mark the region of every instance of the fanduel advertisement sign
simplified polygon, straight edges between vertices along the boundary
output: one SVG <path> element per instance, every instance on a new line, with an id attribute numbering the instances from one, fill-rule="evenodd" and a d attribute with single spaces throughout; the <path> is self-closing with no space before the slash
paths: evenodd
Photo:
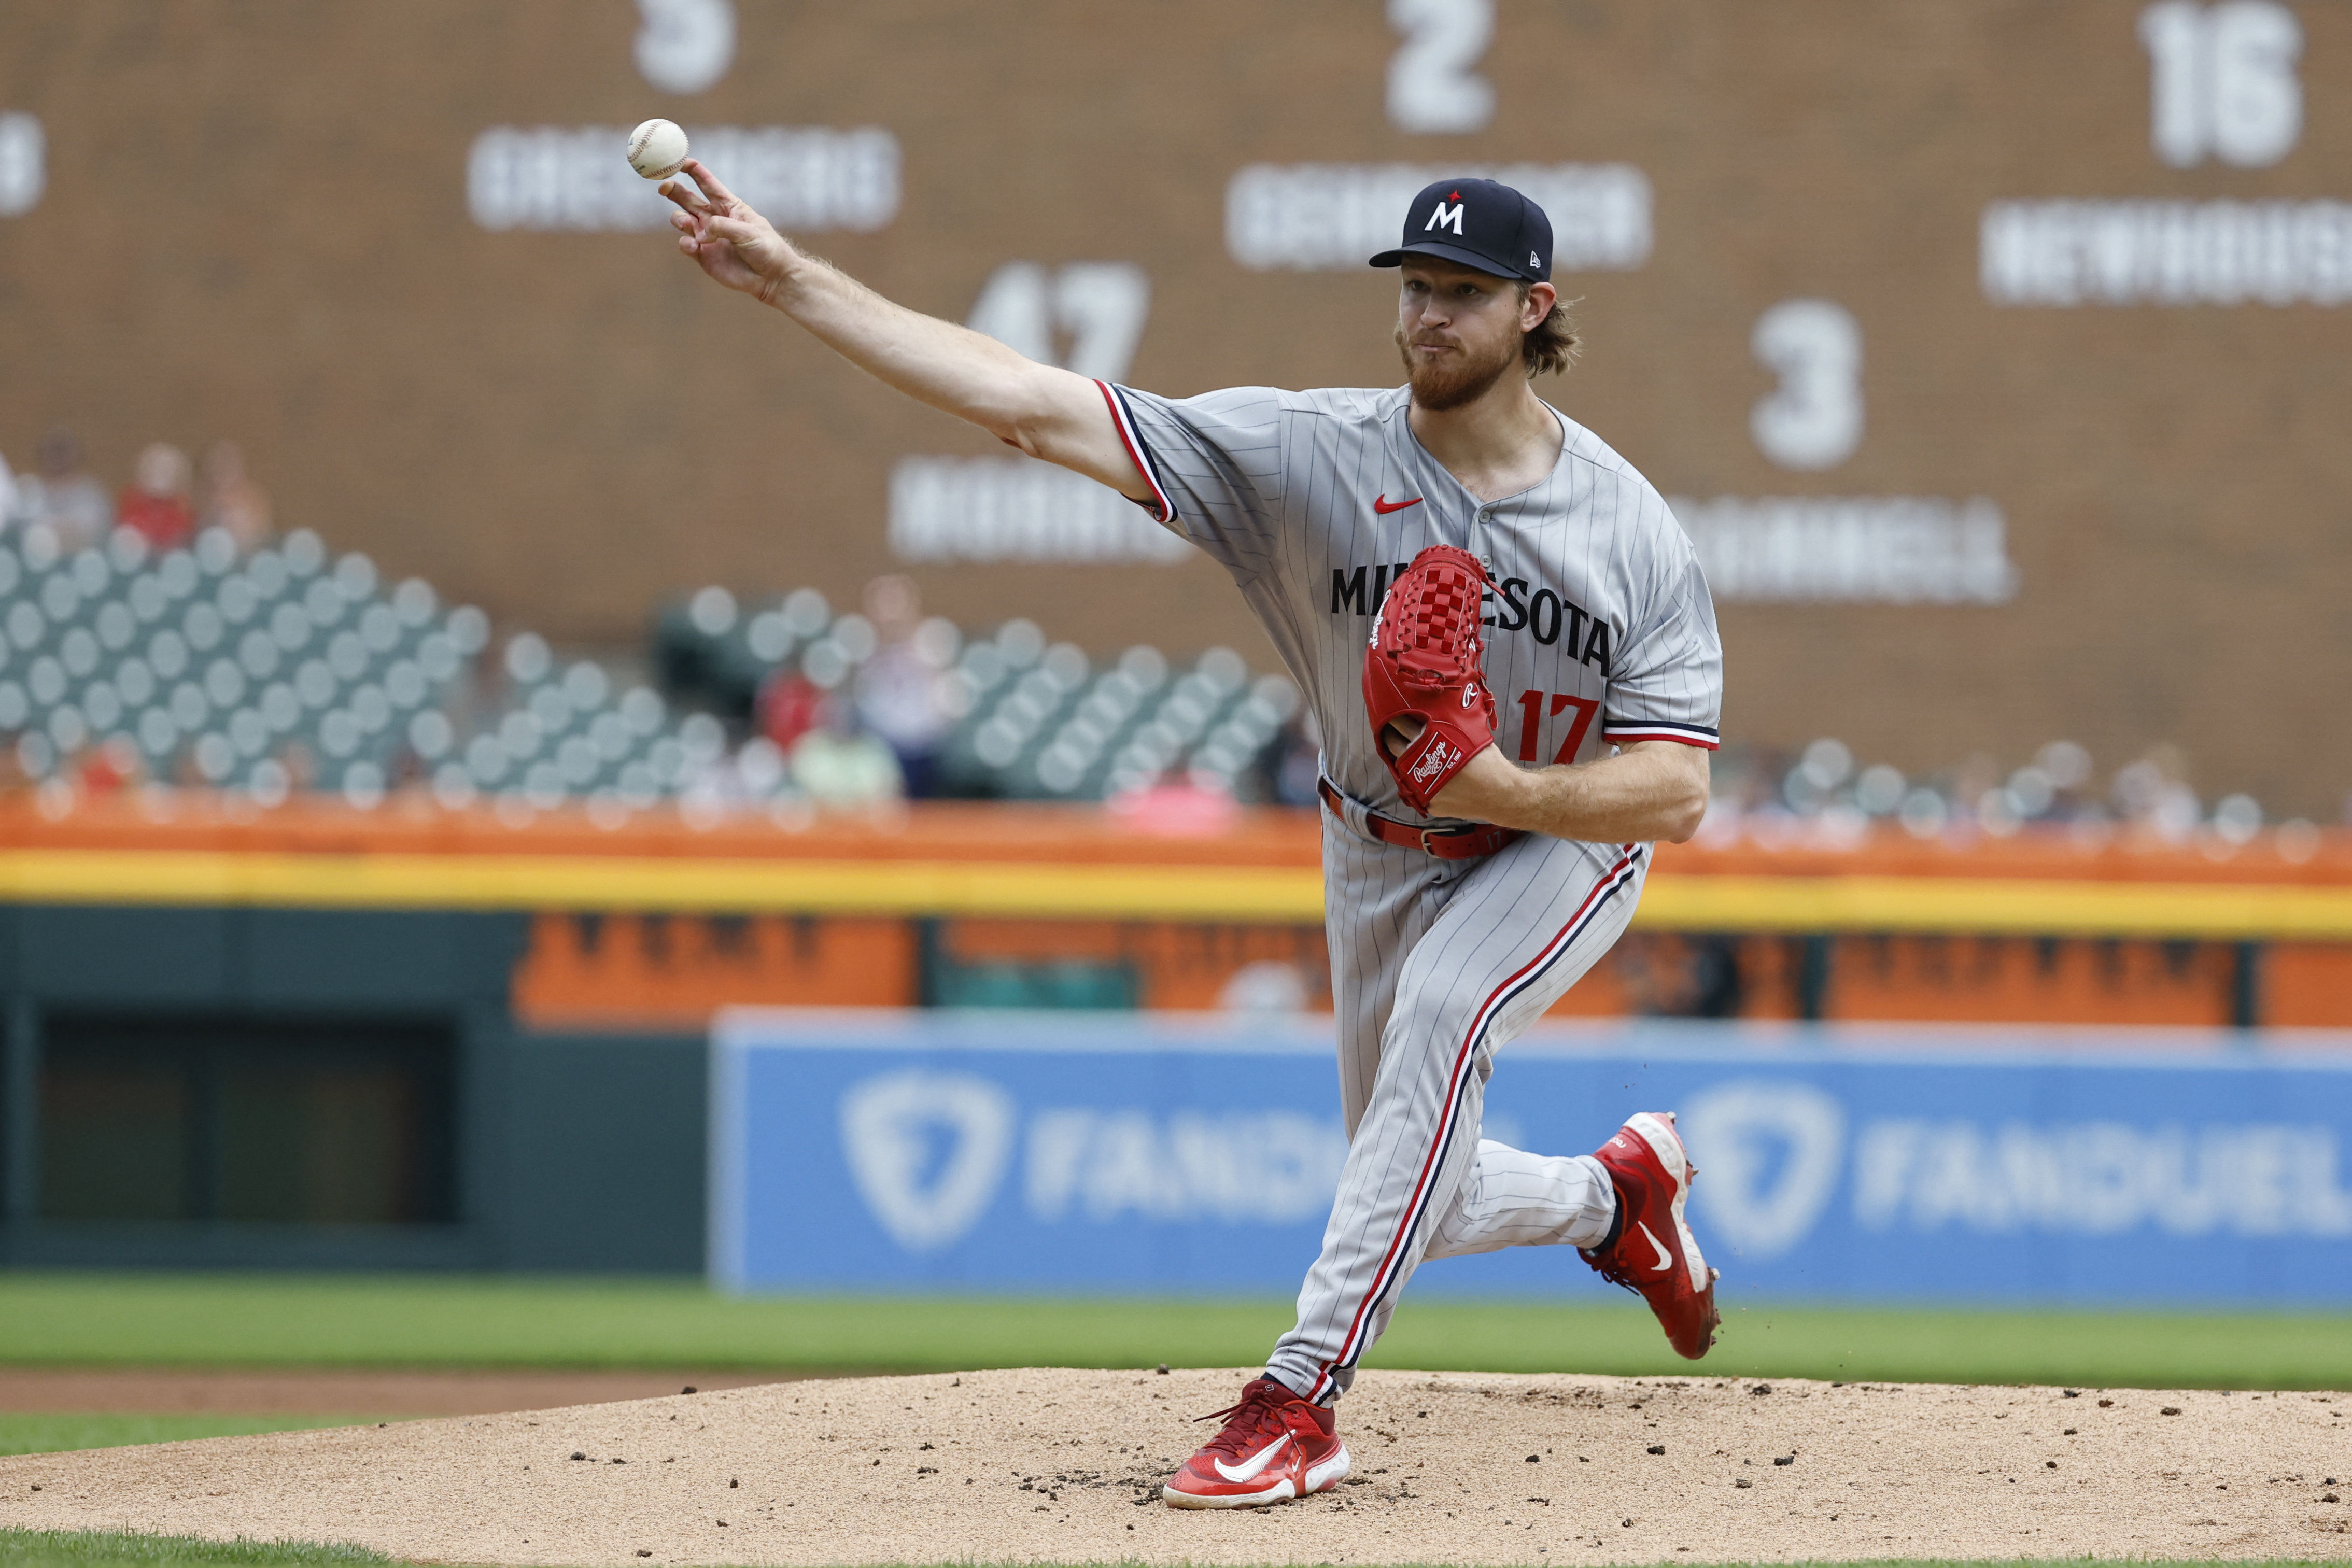
<path id="1" fill-rule="evenodd" d="M 2340 1301 L 2352 1293 L 2352 1038 L 2300 1038 L 2290 1050 L 2218 1034 L 1862 1027 L 1820 1030 L 1654 1023 L 1545 1028 L 1504 1051 L 1488 1092 L 1486 1135 L 1548 1154 L 1589 1152 L 1634 1109 L 1675 1109 L 1697 1166 L 1693 1224 L 1732 1292 L 1815 1298 L 2110 1302 Z M 743 1010 L 724 1015 L 714 1037 L 710 1256 L 716 1281 L 732 1290 L 1290 1291 L 1315 1254 L 1345 1155 L 1327 1022 L 1244 1022 L 1133 1014 L 1030 1016 Z M 1516 1249 L 1424 1265 L 1416 1291 L 1582 1293 L 1606 1289 L 1565 1249 Z"/>

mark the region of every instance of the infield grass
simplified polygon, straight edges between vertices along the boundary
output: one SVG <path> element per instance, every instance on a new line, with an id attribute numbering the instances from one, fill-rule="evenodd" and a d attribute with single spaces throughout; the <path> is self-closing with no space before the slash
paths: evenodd
<path id="1" fill-rule="evenodd" d="M 0 1528 L 0 1568 L 159 1568 L 163 1565 L 211 1568 L 308 1568 L 311 1565 L 384 1565 L 394 1560 L 357 1546 L 292 1542 L 213 1541 L 192 1537 L 143 1535 L 106 1531 L 55 1531 Z"/>
<path id="2" fill-rule="evenodd" d="M 1017 1366 L 1255 1366 L 1292 1316 L 1286 1300 L 723 1297 L 693 1281 L 549 1280 L 545 1278 L 16 1271 L 0 1275 L 0 1364 L 57 1365 L 657 1367 L 887 1372 Z M 1566 1304 L 1409 1297 L 1367 1365 L 1441 1370 L 1816 1377 L 1833 1380 L 2352 1389 L 2352 1315 L 2226 1314 L 1854 1308 L 1727 1302 L 1723 1343 L 1701 1364 L 1675 1359 L 1639 1302 Z"/>
<path id="3" fill-rule="evenodd" d="M 373 1423 L 374 1418 L 286 1415 L 142 1414 L 100 1413 L 34 1413 L 0 1411 L 0 1456 L 96 1448 Z"/>

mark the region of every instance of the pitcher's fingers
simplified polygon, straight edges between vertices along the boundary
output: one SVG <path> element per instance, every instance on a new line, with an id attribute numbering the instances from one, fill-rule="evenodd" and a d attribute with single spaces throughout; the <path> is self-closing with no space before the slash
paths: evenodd
<path id="1" fill-rule="evenodd" d="M 723 209 L 739 204 L 737 197 L 698 159 L 688 158 L 681 167 L 681 171 L 689 176 L 714 205 Z"/>
<path id="2" fill-rule="evenodd" d="M 671 200 L 688 213 L 702 213 L 711 210 L 693 187 L 673 178 L 662 182 L 657 188 L 658 193 Z"/>

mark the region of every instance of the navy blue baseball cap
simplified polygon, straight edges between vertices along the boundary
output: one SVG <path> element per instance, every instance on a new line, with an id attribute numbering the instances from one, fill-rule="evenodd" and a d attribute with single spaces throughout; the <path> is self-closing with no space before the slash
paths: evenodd
<path id="1" fill-rule="evenodd" d="M 1376 267 L 1401 267 L 1409 254 L 1444 258 L 1493 275 L 1536 282 L 1549 280 L 1552 252 L 1552 228 L 1540 205 L 1510 186 L 1482 179 L 1459 179 L 1432 183 L 1414 198 L 1407 213 L 1400 247 L 1373 256 L 1369 264 Z"/>

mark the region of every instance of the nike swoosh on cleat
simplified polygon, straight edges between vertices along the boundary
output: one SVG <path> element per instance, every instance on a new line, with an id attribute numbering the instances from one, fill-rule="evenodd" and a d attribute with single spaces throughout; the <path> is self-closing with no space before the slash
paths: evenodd
<path id="1" fill-rule="evenodd" d="M 1213 1460 L 1213 1468 L 1228 1482 L 1244 1483 L 1255 1479 L 1264 1472 L 1275 1457 L 1281 1453 L 1294 1439 L 1291 1434 L 1286 1433 L 1239 1467 L 1229 1467 L 1222 1459 Z"/>
<path id="2" fill-rule="evenodd" d="M 1376 498 L 1373 505 L 1376 514 L 1385 515 L 1420 504 L 1423 497 L 1417 497 L 1394 503 L 1386 502 L 1384 492 Z"/>
<path id="3" fill-rule="evenodd" d="M 1656 1251 L 1658 1260 L 1653 1271 L 1666 1271 L 1674 1267 L 1672 1256 L 1645 1224 L 1637 1220 L 1637 1228 Z"/>

